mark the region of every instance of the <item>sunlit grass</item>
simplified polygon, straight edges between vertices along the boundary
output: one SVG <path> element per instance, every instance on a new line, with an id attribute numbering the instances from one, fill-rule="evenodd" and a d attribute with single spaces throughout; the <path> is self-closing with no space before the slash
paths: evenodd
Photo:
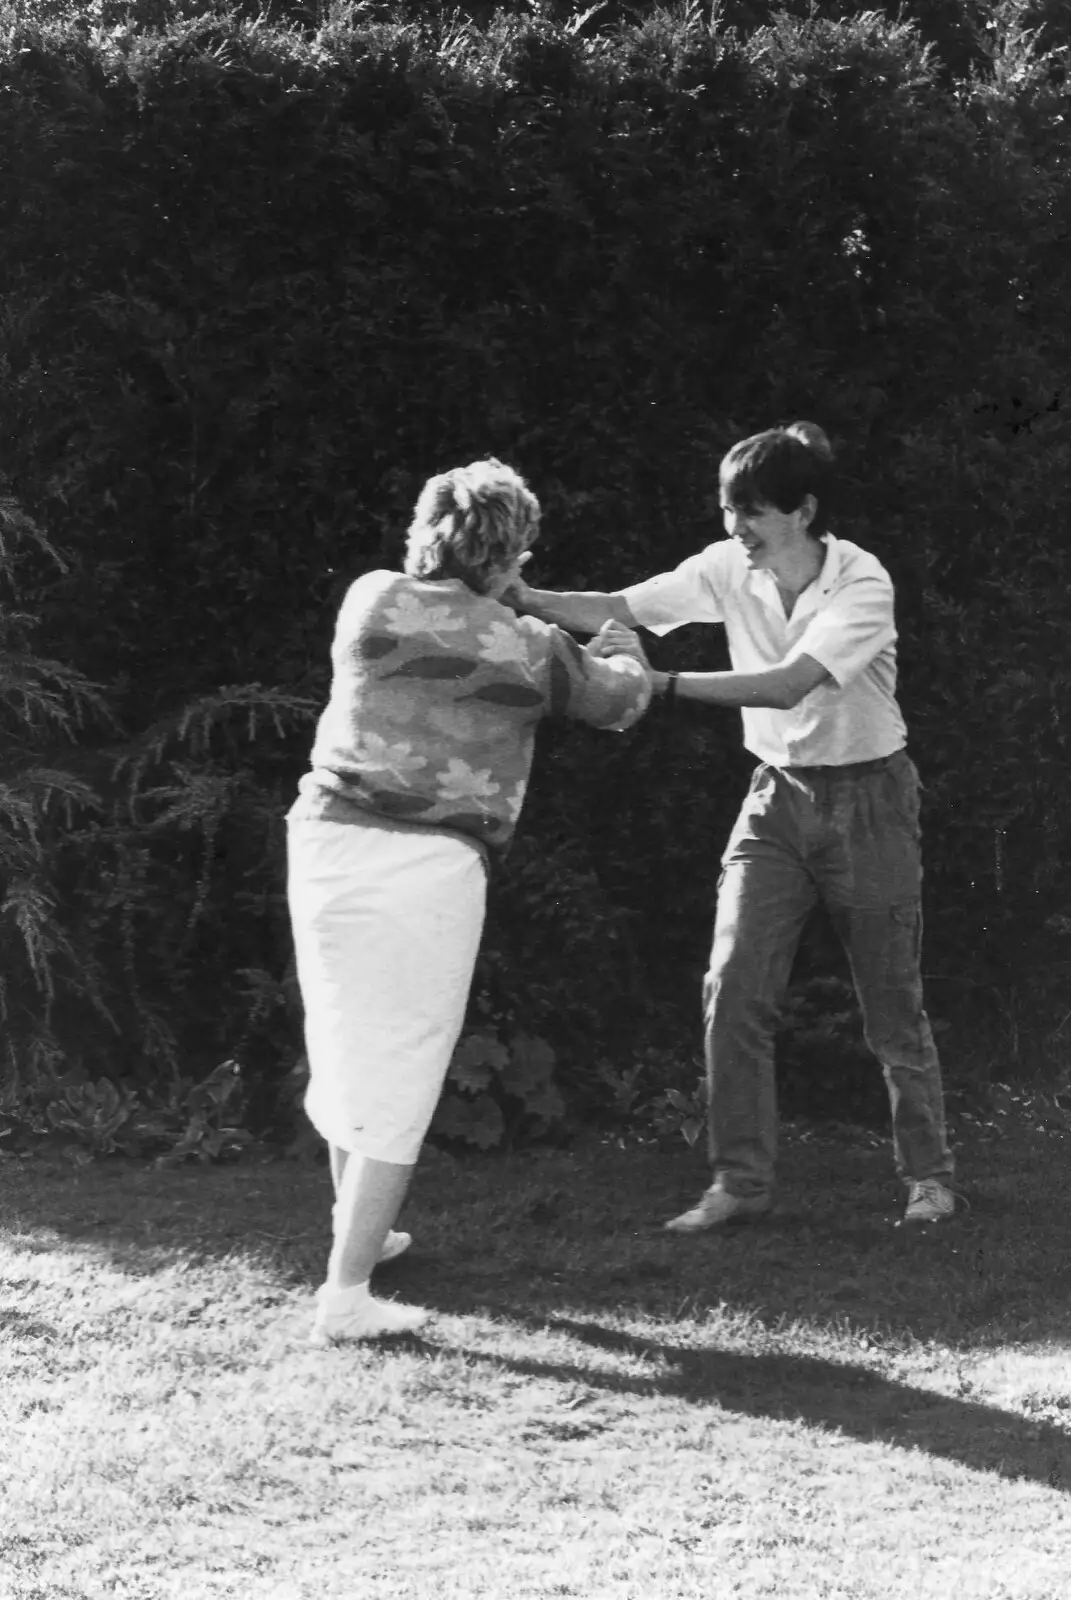
<path id="1" fill-rule="evenodd" d="M 417 1236 L 413 1254 L 382 1273 L 382 1288 L 435 1309 L 426 1339 L 321 1352 L 305 1346 L 312 1290 L 323 1264 L 329 1195 L 324 1169 L 279 1163 L 164 1171 L 107 1163 L 78 1171 L 40 1159 L 0 1162 L 0 1427 L 13 1446 L 1 1456 L 0 1592 L 14 1600 L 90 1595 L 301 1597 L 682 1597 L 880 1600 L 945 1595 L 1054 1600 L 1071 1592 L 1071 1278 L 1067 1242 L 1071 1144 L 1066 1133 L 973 1133 L 960 1161 L 972 1210 L 950 1226 L 914 1233 L 901 1227 L 886 1152 L 857 1135 L 787 1140 L 780 1211 L 767 1225 L 689 1241 L 662 1234 L 658 1223 L 704 1181 L 697 1159 L 683 1150 L 601 1147 L 457 1162 L 433 1154 L 423 1167 L 405 1221 Z"/>

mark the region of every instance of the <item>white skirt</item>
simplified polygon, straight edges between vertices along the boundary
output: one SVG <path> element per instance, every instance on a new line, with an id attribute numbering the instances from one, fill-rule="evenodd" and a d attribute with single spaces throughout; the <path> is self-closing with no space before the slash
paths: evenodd
<path id="1" fill-rule="evenodd" d="M 308 819 L 288 824 L 288 893 L 310 1073 L 305 1109 L 316 1130 L 331 1144 L 370 1158 L 403 1165 L 415 1162 L 435 1109 L 464 1018 L 485 913 L 486 869 L 478 851 L 458 838 L 430 831 L 395 831 L 377 827 Z"/>

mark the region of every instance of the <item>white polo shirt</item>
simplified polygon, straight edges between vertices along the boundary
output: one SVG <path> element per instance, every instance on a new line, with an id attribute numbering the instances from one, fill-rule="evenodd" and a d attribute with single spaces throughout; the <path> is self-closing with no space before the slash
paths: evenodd
<path id="1" fill-rule="evenodd" d="M 742 708 L 745 747 L 761 760 L 777 766 L 844 765 L 887 756 L 906 743 L 905 725 L 896 700 L 896 636 L 893 585 L 878 559 L 850 542 L 825 535 L 826 552 L 820 575 L 800 595 L 788 619 L 772 573 L 750 570 L 744 548 L 732 539 L 713 543 L 671 571 L 621 590 L 636 623 L 660 634 L 687 623 L 724 623 L 733 670 L 756 673 L 807 655 L 825 667 L 833 681 L 821 684 L 790 710 Z"/>

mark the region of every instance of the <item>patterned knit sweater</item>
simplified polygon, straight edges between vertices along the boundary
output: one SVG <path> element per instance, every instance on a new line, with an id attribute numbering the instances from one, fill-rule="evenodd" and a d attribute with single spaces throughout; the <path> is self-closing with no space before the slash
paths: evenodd
<path id="1" fill-rule="evenodd" d="M 354 821 L 372 818 L 457 832 L 495 855 L 505 851 L 517 822 L 529 779 L 536 725 L 544 716 L 574 718 L 604 729 L 623 730 L 636 722 L 648 706 L 651 690 L 646 672 L 630 657 L 594 658 L 558 627 L 515 614 L 497 601 L 476 595 L 460 580 L 419 580 L 391 571 L 374 571 L 354 582 L 340 610 L 332 650 L 333 677 L 329 702 L 318 723 L 309 772 L 302 780 L 291 817 Z"/>

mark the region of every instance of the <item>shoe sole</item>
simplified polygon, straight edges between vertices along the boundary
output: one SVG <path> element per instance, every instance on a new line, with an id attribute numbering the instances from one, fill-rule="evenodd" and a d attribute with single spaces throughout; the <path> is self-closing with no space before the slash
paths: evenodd
<path id="1" fill-rule="evenodd" d="M 385 1329 L 360 1333 L 347 1332 L 335 1334 L 314 1329 L 308 1336 L 307 1343 L 310 1348 L 327 1349 L 355 1343 L 370 1343 L 379 1339 L 411 1336 L 420 1332 L 427 1324 L 429 1318 L 425 1317 L 418 1323 L 410 1327 Z"/>

